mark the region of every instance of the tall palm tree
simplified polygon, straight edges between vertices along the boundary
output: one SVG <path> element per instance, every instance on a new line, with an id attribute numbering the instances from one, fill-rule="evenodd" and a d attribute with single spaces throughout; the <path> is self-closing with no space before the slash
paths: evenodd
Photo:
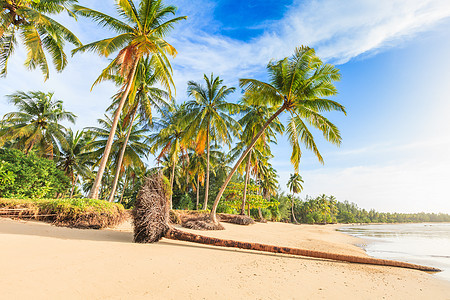
<path id="1" fill-rule="evenodd" d="M 341 137 L 338 128 L 320 113 L 330 111 L 339 111 L 345 113 L 345 108 L 337 102 L 323 98 L 338 94 L 333 82 L 340 79 L 339 70 L 332 65 L 323 63 L 316 55 L 314 49 L 302 46 L 296 49 L 294 55 L 276 62 L 270 62 L 267 67 L 269 73 L 270 83 L 266 83 L 255 79 L 240 79 L 240 86 L 250 92 L 259 95 L 253 98 L 256 103 L 265 103 L 272 107 L 276 107 L 277 111 L 271 116 L 236 163 L 217 195 L 210 214 L 210 220 L 217 224 L 216 212 L 218 204 L 227 186 L 236 170 L 254 146 L 271 122 L 283 112 L 288 111 L 290 115 L 287 128 L 287 135 L 292 147 L 291 161 L 297 171 L 301 155 L 300 142 L 304 144 L 306 148 L 313 151 L 322 164 L 323 159 L 318 150 L 312 134 L 306 125 L 305 121 L 322 132 L 326 140 L 337 145 L 341 144 Z"/>
<path id="2" fill-rule="evenodd" d="M 229 88 L 223 84 L 223 80 L 211 74 L 210 78 L 204 75 L 206 86 L 196 82 L 188 81 L 188 95 L 195 99 L 188 102 L 186 105 L 188 112 L 185 119 L 189 120 L 189 125 L 186 130 L 186 139 L 191 139 L 195 136 L 197 148 L 196 151 L 202 153 L 206 147 L 206 157 L 207 161 L 206 170 L 205 197 L 203 207 L 206 209 L 208 201 L 210 168 L 209 164 L 210 158 L 210 149 L 211 137 L 213 137 L 216 143 L 231 145 L 233 135 L 239 136 L 240 125 L 229 115 L 239 111 L 239 106 L 226 101 L 226 97 L 235 91 L 234 87 Z"/>
<path id="3" fill-rule="evenodd" d="M 149 136 L 148 140 L 151 145 L 150 151 L 154 154 L 159 151 L 156 159 L 159 163 L 166 157 L 172 169 L 170 179 L 171 190 L 173 191 L 173 187 L 175 175 L 175 168 L 179 160 L 181 155 L 185 155 L 187 152 L 187 146 L 183 140 L 185 134 L 186 124 L 186 119 L 182 117 L 185 115 L 185 106 L 177 106 L 171 111 L 166 111 L 163 118 L 154 124 L 154 129 L 159 132 L 154 133 Z M 170 199 L 170 209 L 172 209 L 172 193 Z"/>
<path id="4" fill-rule="evenodd" d="M 6 142 L 11 141 L 16 148 L 22 149 L 27 153 L 35 146 L 39 153 L 47 157 L 51 158 L 58 153 L 58 142 L 64 144 L 64 139 L 65 127 L 59 123 L 65 120 L 74 123 L 76 116 L 72 113 L 64 110 L 62 101 L 53 99 L 54 93 L 34 92 L 18 92 L 7 97 L 9 102 L 16 106 L 19 111 L 7 113 L 3 118 L 2 122 L 4 126 L 0 131 L 0 148 Z"/>
<path id="5" fill-rule="evenodd" d="M 77 0 L 42 0 L 38 1 L 22 0 L 0 0 L 0 76 L 6 76 L 9 59 L 15 50 L 19 41 L 23 42 L 27 51 L 27 58 L 25 62 L 25 66 L 30 69 L 40 68 L 46 80 L 49 78 L 49 70 L 48 61 L 45 52 L 49 53 L 57 71 L 62 71 L 67 64 L 67 57 L 64 51 L 65 42 L 67 41 L 78 47 L 82 45 L 76 36 L 65 27 L 48 16 L 48 14 L 57 14 L 65 11 L 72 15 L 70 7 Z M 20 35 L 20 39 L 16 38 Z"/>
<path id="6" fill-rule="evenodd" d="M 90 140 L 89 136 L 86 135 L 85 131 L 77 131 L 75 134 L 70 128 L 64 136 L 64 141 L 61 145 L 61 150 L 58 159 L 58 167 L 64 171 L 66 175 L 71 179 L 72 185 L 70 196 L 71 199 L 74 194 L 76 184 L 78 180 L 79 176 L 85 177 L 91 175 L 89 164 L 89 156 L 87 151 Z"/>
<path id="7" fill-rule="evenodd" d="M 118 168 L 121 173 L 123 173 L 125 167 L 131 166 L 138 168 L 143 168 L 144 166 L 143 158 L 145 158 L 150 150 L 150 148 L 144 141 L 148 133 L 147 129 L 141 127 L 137 125 L 127 124 L 122 116 L 121 121 L 118 125 L 112 145 L 111 150 L 111 158 L 110 163 L 112 171 L 115 170 L 114 175 L 117 171 Z M 106 119 L 99 119 L 98 121 L 101 127 L 93 127 L 87 128 L 95 134 L 96 138 L 90 145 L 91 149 L 90 155 L 97 158 L 99 163 L 107 145 L 109 136 L 113 122 L 110 117 L 106 116 Z M 123 162 L 119 165 L 119 160 L 121 156 L 124 145 L 126 146 L 123 156 Z"/>
<path id="8" fill-rule="evenodd" d="M 111 130 L 93 186 L 89 198 L 97 198 L 102 176 L 108 160 L 115 133 L 122 109 L 135 80 L 136 69 L 141 58 L 149 57 L 152 65 L 162 85 L 170 92 L 173 85 L 171 66 L 166 54 L 176 56 L 176 49 L 164 39 L 176 22 L 187 18 L 183 17 L 169 18 L 176 13 L 176 6 L 165 6 L 161 0 L 140 0 L 138 8 L 132 0 L 117 0 L 116 8 L 123 20 L 119 20 L 106 14 L 74 4 L 74 13 L 89 18 L 97 22 L 103 27 L 107 27 L 119 34 L 117 36 L 94 42 L 75 49 L 72 53 L 88 51 L 92 51 L 106 57 L 118 51 L 118 54 L 102 72 L 94 85 L 111 77 L 118 68 L 122 77 L 126 78 L 121 99 L 116 110 L 112 124 Z"/>
<path id="9" fill-rule="evenodd" d="M 194 174 L 196 177 L 196 183 L 195 187 L 196 193 L 196 210 L 198 210 L 199 206 L 199 199 L 200 185 L 204 185 L 205 176 L 206 164 L 207 166 L 206 159 L 204 153 L 198 153 L 194 150 L 190 155 L 189 164 L 189 168 L 190 172 Z"/>
<path id="10" fill-rule="evenodd" d="M 112 202 L 114 198 L 119 178 L 124 155 L 133 124 L 136 116 L 139 110 L 140 121 L 146 125 L 152 126 L 152 105 L 156 108 L 158 112 L 163 115 L 165 110 L 169 109 L 172 105 L 166 101 L 168 100 L 172 100 L 168 93 L 154 86 L 158 82 L 158 78 L 154 72 L 148 58 L 143 58 L 139 64 L 136 73 L 136 82 L 133 86 L 123 110 L 127 112 L 124 122 L 129 120 L 127 136 L 121 150 L 116 171 L 111 189 L 111 193 L 108 201 Z M 115 96 L 116 100 L 111 107 L 115 106 L 121 97 L 121 93 Z M 122 77 L 116 75 L 116 80 L 123 81 Z"/>
<path id="11" fill-rule="evenodd" d="M 295 194 L 299 193 L 303 190 L 303 186 L 302 185 L 304 182 L 300 174 L 296 173 L 295 174 L 291 174 L 289 181 L 288 179 L 287 187 L 290 189 L 291 193 Z M 295 216 L 294 209 L 294 195 L 292 195 L 291 198 L 291 210 L 293 221 L 296 223 L 298 223 Z"/>

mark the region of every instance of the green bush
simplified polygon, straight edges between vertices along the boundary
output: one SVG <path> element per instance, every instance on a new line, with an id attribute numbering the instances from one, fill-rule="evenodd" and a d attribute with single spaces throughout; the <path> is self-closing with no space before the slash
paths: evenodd
<path id="1" fill-rule="evenodd" d="M 61 170 L 57 169 L 55 162 L 51 160 L 37 157 L 35 154 L 31 153 L 27 156 L 22 151 L 11 149 L 0 149 L 0 197 L 9 198 L 54 198 L 67 192 L 70 187 L 70 181 Z"/>
<path id="2" fill-rule="evenodd" d="M 89 199 L 10 199 L 0 198 L 0 209 L 24 209 L 7 212 L 9 216 L 19 218 L 32 218 L 53 223 L 56 225 L 83 228 L 104 228 L 114 226 L 119 224 L 125 220 L 128 215 L 122 205 L 101 200 Z"/>

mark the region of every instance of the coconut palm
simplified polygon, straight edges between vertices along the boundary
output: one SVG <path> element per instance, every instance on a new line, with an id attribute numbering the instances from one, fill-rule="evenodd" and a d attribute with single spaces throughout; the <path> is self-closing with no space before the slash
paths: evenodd
<path id="1" fill-rule="evenodd" d="M 3 118 L 2 122 L 4 126 L 0 131 L 0 148 L 6 142 L 12 142 L 13 147 L 23 149 L 26 154 L 35 147 L 39 154 L 51 158 L 59 152 L 58 143 L 64 144 L 65 127 L 59 123 L 65 120 L 74 123 L 76 116 L 72 113 L 64 110 L 62 101 L 53 99 L 54 93 L 34 92 L 18 92 L 7 97 L 9 102 L 16 106 L 19 111 L 7 113 Z"/>
<path id="2" fill-rule="evenodd" d="M 199 199 L 200 185 L 204 185 L 205 175 L 205 170 L 207 169 L 207 165 L 206 158 L 204 154 L 205 153 L 198 153 L 194 151 L 190 154 L 189 167 L 189 171 L 195 175 L 196 177 L 196 183 L 195 187 L 196 195 L 196 210 L 198 210 L 199 206 Z"/>
<path id="3" fill-rule="evenodd" d="M 15 50 L 19 40 L 23 43 L 27 51 L 27 57 L 25 62 L 25 66 L 30 69 L 34 69 L 38 67 L 44 75 L 45 79 L 49 79 L 49 69 L 47 57 L 45 52 L 49 53 L 57 71 L 62 71 L 67 64 L 67 57 L 64 51 L 65 42 L 67 41 L 78 47 L 82 45 L 76 36 L 65 27 L 48 16 L 50 14 L 57 14 L 65 11 L 71 14 L 70 7 L 77 0 L 42 0 L 38 1 L 22 0 L 0 0 L 0 76 L 6 76 L 9 59 Z"/>
<path id="4" fill-rule="evenodd" d="M 185 106 L 176 106 L 172 111 L 166 111 L 163 118 L 154 124 L 154 129 L 158 131 L 158 132 L 151 134 L 148 139 L 149 143 L 151 146 L 150 151 L 154 154 L 158 151 L 159 153 L 156 159 L 159 163 L 166 157 L 171 168 L 170 182 L 172 192 L 173 191 L 173 187 L 175 175 L 175 168 L 179 160 L 181 155 L 185 155 L 187 152 L 187 146 L 183 140 L 185 134 L 186 122 L 184 117 L 185 113 Z M 172 210 L 172 193 L 170 199 L 170 207 Z"/>
<path id="5" fill-rule="evenodd" d="M 276 171 L 270 163 L 267 162 L 263 164 L 260 164 L 260 184 L 262 191 L 262 195 L 266 200 L 270 200 L 271 196 L 276 195 L 278 188 L 278 183 L 279 183 L 277 179 L 278 175 L 277 175 Z"/>
<path id="6" fill-rule="evenodd" d="M 111 170 L 117 172 L 117 168 L 122 173 L 126 167 L 132 166 L 136 168 L 143 168 L 144 164 L 142 159 L 145 158 L 150 150 L 150 148 L 147 144 L 143 142 L 147 135 L 148 130 L 137 125 L 133 125 L 125 122 L 123 115 L 120 123 L 119 122 L 113 143 L 111 149 L 112 159 L 110 160 Z M 110 117 L 105 116 L 105 119 L 99 119 L 98 122 L 101 127 L 93 127 L 87 128 L 95 134 L 95 140 L 90 144 L 91 150 L 90 155 L 97 158 L 97 163 L 99 163 L 107 145 L 109 136 L 113 122 Z M 126 145 L 125 151 L 123 153 L 123 162 L 119 165 L 119 160 L 121 156 L 124 145 Z"/>
<path id="7" fill-rule="evenodd" d="M 154 86 L 159 81 L 151 66 L 149 58 L 142 58 L 139 64 L 136 73 L 136 81 L 131 90 L 128 96 L 128 100 L 123 108 L 127 113 L 124 121 L 128 121 L 132 125 L 139 110 L 140 121 L 145 124 L 151 126 L 153 117 L 152 112 L 152 106 L 156 108 L 158 112 L 164 114 L 164 111 L 170 108 L 172 103 L 168 103 L 167 100 L 171 99 L 170 95 L 166 92 Z M 131 131 L 132 126 L 128 125 L 128 132 L 119 157 L 118 164 L 119 168 L 116 168 L 116 172 L 110 194 L 109 202 L 113 201 L 120 175 L 123 158 Z M 116 100 L 110 108 L 114 107 L 120 101 L 121 93 L 116 95 Z M 115 75 L 115 81 L 123 82 L 123 78 L 119 76 Z"/>
<path id="8" fill-rule="evenodd" d="M 64 136 L 64 141 L 61 145 L 61 150 L 58 159 L 58 167 L 64 171 L 67 177 L 71 178 L 72 186 L 70 196 L 71 199 L 73 197 L 77 181 L 80 176 L 84 177 L 92 175 L 89 166 L 89 156 L 87 151 L 90 138 L 85 131 L 77 131 L 75 134 L 70 128 Z"/>
<path id="9" fill-rule="evenodd" d="M 229 115 L 239 111 L 239 106 L 226 101 L 226 97 L 235 91 L 234 87 L 229 88 L 223 84 L 223 80 L 211 74 L 209 78 L 204 74 L 206 86 L 192 81 L 188 82 L 188 95 L 195 99 L 188 102 L 186 105 L 188 112 L 186 118 L 189 124 L 186 130 L 185 140 L 195 138 L 196 147 L 196 151 L 200 153 L 206 149 L 206 157 L 207 161 L 206 168 L 205 198 L 203 208 L 207 207 L 209 191 L 209 187 L 210 165 L 209 167 L 211 137 L 213 137 L 215 143 L 226 144 L 231 147 L 232 135 L 238 136 L 239 124 Z"/>
<path id="10" fill-rule="evenodd" d="M 294 222 L 297 223 L 297 222 L 294 211 L 294 203 L 295 199 L 294 198 L 294 194 L 300 193 L 303 189 L 302 185 L 304 182 L 300 174 L 296 173 L 295 174 L 291 174 L 291 175 L 288 181 L 287 186 L 293 195 L 289 198 L 291 198 L 291 209 L 292 217 Z"/>
<path id="11" fill-rule="evenodd" d="M 322 164 L 323 160 L 315 143 L 314 138 L 306 123 L 322 132 L 325 139 L 333 144 L 340 145 L 341 137 L 338 128 L 320 113 L 330 111 L 339 111 L 345 113 L 345 108 L 337 102 L 323 98 L 338 94 L 333 82 L 340 79 L 339 70 L 330 64 L 324 64 L 316 55 L 314 49 L 304 46 L 296 49 L 294 55 L 276 62 L 270 62 L 267 67 L 269 73 L 270 83 L 259 81 L 255 79 L 240 79 L 240 86 L 247 91 L 259 95 L 252 98 L 255 103 L 266 104 L 277 109 L 254 138 L 249 146 L 236 163 L 217 195 L 210 214 L 210 220 L 217 224 L 216 212 L 218 204 L 224 192 L 234 173 L 272 121 L 285 111 L 289 112 L 290 116 L 288 120 L 287 135 L 292 147 L 291 161 L 297 171 L 301 155 L 300 142 L 308 149 L 313 151 Z"/>
<path id="12" fill-rule="evenodd" d="M 170 92 L 173 85 L 171 66 L 167 55 L 176 56 L 176 49 L 164 39 L 177 22 L 187 17 L 169 18 L 176 13 L 176 6 L 165 6 L 161 0 L 140 0 L 138 8 L 132 0 L 118 0 L 115 7 L 124 21 L 117 19 L 108 15 L 85 7 L 74 5 L 74 12 L 79 15 L 90 18 L 104 27 L 108 27 L 117 33 L 117 36 L 90 43 L 74 50 L 72 53 L 88 51 L 92 51 L 106 57 L 118 51 L 118 54 L 102 72 L 94 85 L 110 78 L 119 69 L 120 75 L 126 79 L 124 83 L 122 96 L 115 113 L 110 133 L 94 183 L 89 198 L 97 198 L 102 176 L 110 153 L 115 133 L 122 109 L 135 81 L 135 75 L 138 64 L 141 58 L 149 57 L 154 70 L 162 85 Z"/>

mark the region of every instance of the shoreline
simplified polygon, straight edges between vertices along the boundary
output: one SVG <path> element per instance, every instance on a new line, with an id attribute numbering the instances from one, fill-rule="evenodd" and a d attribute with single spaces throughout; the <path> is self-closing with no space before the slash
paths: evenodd
<path id="1" fill-rule="evenodd" d="M 354 298 L 375 299 L 388 298 L 435 299 L 448 299 L 450 294 L 450 284 L 424 272 L 406 269 L 344 263 L 325 260 L 202 245 L 164 239 L 156 244 L 133 244 L 130 223 L 125 223 L 114 229 L 100 230 L 70 229 L 33 221 L 18 221 L 0 218 L 0 241 L 3 257 L 0 279 L 0 291 L 9 298 L 64 299 L 88 298 L 105 299 L 137 298 L 162 299 L 228 299 L 236 297 L 254 299 L 297 299 Z M 299 225 L 270 223 L 247 226 L 224 224 L 227 230 L 203 232 L 182 229 L 187 231 L 215 237 L 353 255 L 368 256 L 366 252 L 356 244 L 362 240 L 335 230 L 343 225 Z"/>

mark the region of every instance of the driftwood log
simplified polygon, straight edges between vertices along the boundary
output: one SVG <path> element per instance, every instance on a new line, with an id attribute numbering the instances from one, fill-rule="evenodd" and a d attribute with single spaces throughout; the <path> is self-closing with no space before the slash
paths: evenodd
<path id="1" fill-rule="evenodd" d="M 134 241 L 138 243 L 151 243 L 159 241 L 163 237 L 170 239 L 224 247 L 228 247 L 260 251 L 274 253 L 278 253 L 325 259 L 355 263 L 406 268 L 430 272 L 438 272 L 442 270 L 431 267 L 390 260 L 379 259 L 368 257 L 353 256 L 301 249 L 268 245 L 256 243 L 244 242 L 207 237 L 182 231 L 175 228 L 169 225 L 168 186 L 160 174 L 147 178 L 142 188 L 137 197 L 133 212 L 134 234 Z"/>

